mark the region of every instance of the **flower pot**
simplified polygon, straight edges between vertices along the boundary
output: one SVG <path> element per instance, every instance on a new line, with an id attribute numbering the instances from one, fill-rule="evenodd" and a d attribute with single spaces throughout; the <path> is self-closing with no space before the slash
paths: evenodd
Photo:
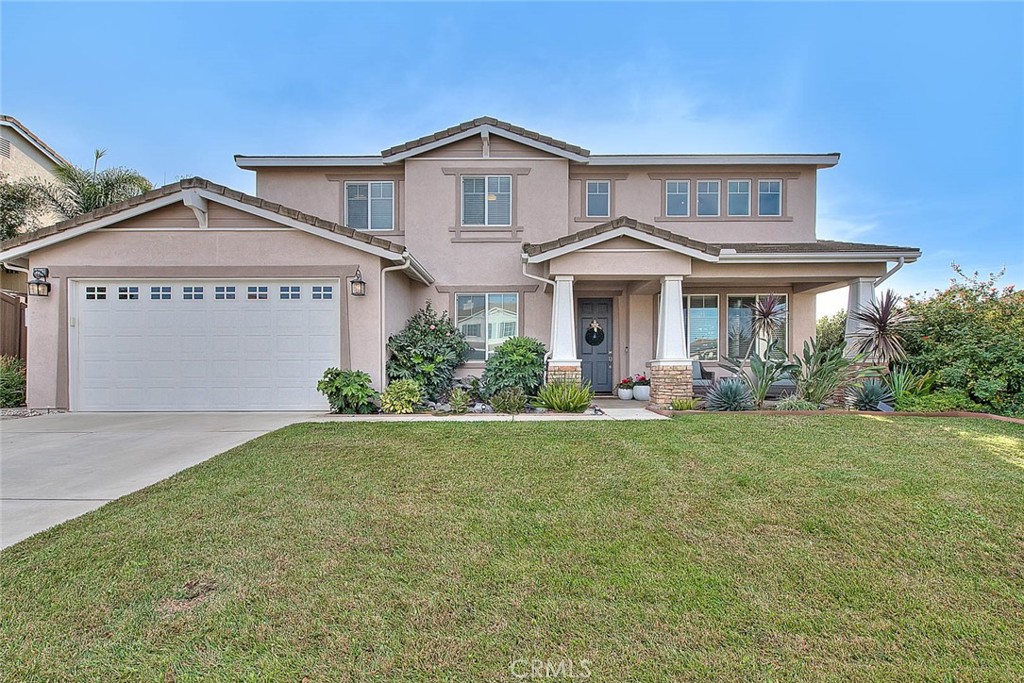
<path id="1" fill-rule="evenodd" d="M 632 400 L 633 396 L 633 389 L 628 389 L 618 388 L 618 397 L 622 400 Z"/>
<path id="2" fill-rule="evenodd" d="M 633 387 L 633 399 L 641 401 L 650 401 L 650 385 L 637 385 Z"/>

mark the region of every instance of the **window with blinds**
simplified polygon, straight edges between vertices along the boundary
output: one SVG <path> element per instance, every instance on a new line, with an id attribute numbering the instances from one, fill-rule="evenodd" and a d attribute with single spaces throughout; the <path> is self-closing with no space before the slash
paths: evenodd
<path id="1" fill-rule="evenodd" d="M 390 181 L 374 181 L 372 182 L 346 182 L 345 225 L 358 230 L 394 230 L 394 183 Z"/>
<path id="2" fill-rule="evenodd" d="M 511 175 L 496 175 L 494 176 L 462 176 L 462 225 L 473 226 L 511 226 Z"/>

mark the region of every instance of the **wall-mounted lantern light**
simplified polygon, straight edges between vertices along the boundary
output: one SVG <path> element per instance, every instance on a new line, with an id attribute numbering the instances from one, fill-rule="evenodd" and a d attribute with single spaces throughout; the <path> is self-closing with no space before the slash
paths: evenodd
<path id="1" fill-rule="evenodd" d="M 49 268 L 34 268 L 32 271 L 32 279 L 27 284 L 29 296 L 40 296 L 44 297 L 48 296 L 52 285 L 46 281 L 49 275 Z"/>
<path id="2" fill-rule="evenodd" d="M 360 270 L 357 266 L 357 270 L 354 276 L 350 281 L 351 296 L 365 296 L 366 290 L 366 283 L 362 279 Z"/>

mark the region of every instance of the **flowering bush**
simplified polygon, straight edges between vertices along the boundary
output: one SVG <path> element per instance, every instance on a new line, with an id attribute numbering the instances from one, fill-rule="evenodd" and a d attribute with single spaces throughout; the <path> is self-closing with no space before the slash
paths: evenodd
<path id="1" fill-rule="evenodd" d="M 427 399 L 435 401 L 447 392 L 451 385 L 456 367 L 463 362 L 469 350 L 469 346 L 446 312 L 439 313 L 433 309 L 432 304 L 429 300 L 425 307 L 410 318 L 403 330 L 388 339 L 388 348 L 392 354 L 387 363 L 387 374 L 390 380 L 412 379 L 418 383 Z"/>
<path id="2" fill-rule="evenodd" d="M 633 386 L 650 386 L 650 379 L 646 377 L 646 375 L 642 373 L 639 373 L 634 376 L 633 381 Z"/>

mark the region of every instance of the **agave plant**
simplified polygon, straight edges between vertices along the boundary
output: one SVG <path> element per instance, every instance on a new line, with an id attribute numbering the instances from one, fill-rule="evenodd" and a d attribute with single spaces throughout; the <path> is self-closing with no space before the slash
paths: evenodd
<path id="1" fill-rule="evenodd" d="M 772 384 L 790 376 L 797 370 L 798 366 L 790 362 L 783 353 L 779 350 L 777 341 L 773 340 L 768 346 L 763 356 L 756 354 L 750 358 L 749 372 L 743 366 L 743 359 L 729 357 L 725 357 L 719 362 L 747 386 L 756 408 L 761 409 Z"/>
<path id="2" fill-rule="evenodd" d="M 705 408 L 710 411 L 744 411 L 754 409 L 754 399 L 748 386 L 743 380 L 736 378 L 727 378 L 719 381 L 710 389 L 705 399 Z"/>
<path id="3" fill-rule="evenodd" d="M 822 349 L 813 338 L 810 342 L 804 342 L 802 353 L 794 355 L 796 394 L 800 399 L 819 406 L 829 402 L 840 390 L 843 386 L 855 379 L 876 374 L 882 369 L 878 367 L 863 367 L 864 353 L 847 358 L 841 345 Z"/>
<path id="4" fill-rule="evenodd" d="M 847 394 L 848 402 L 853 409 L 865 411 L 879 411 L 879 403 L 893 404 L 893 394 L 885 384 L 879 380 L 874 378 L 866 380 L 862 383 L 853 385 L 848 388 Z"/>
<path id="5" fill-rule="evenodd" d="M 857 310 L 851 311 L 849 315 L 859 326 L 858 332 L 854 335 L 854 350 L 879 361 L 887 367 L 906 356 L 901 335 L 906 326 L 916 319 L 906 308 L 900 306 L 901 298 L 891 290 L 887 290 L 878 301 L 869 303 Z"/>

